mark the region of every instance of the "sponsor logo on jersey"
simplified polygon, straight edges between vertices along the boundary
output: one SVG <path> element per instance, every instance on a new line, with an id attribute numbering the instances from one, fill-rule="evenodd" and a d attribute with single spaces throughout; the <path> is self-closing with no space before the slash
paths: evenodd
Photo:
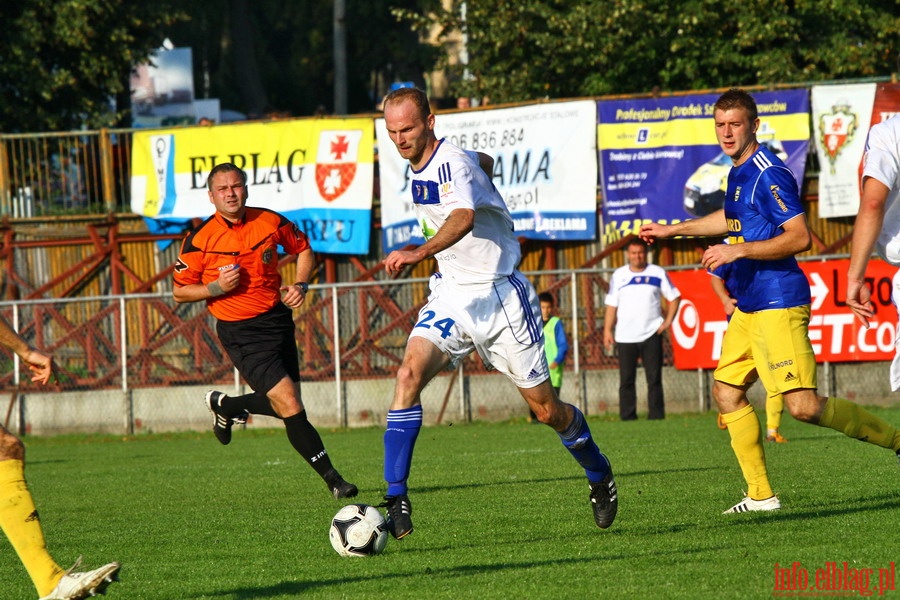
<path id="1" fill-rule="evenodd" d="M 773 197 L 773 198 L 777 203 L 782 212 L 788 212 L 788 208 L 786 206 L 784 202 L 781 198 L 779 192 L 780 189 L 778 185 L 773 185 L 769 187 Z"/>
<path id="2" fill-rule="evenodd" d="M 454 187 L 452 182 L 448 182 L 440 184 L 439 189 L 439 194 L 441 198 L 445 198 L 453 192 Z"/>
<path id="3" fill-rule="evenodd" d="M 769 363 L 769 371 L 773 371 L 783 367 L 793 365 L 793 359 L 788 359 L 783 361 L 775 363 Z"/>
<path id="4" fill-rule="evenodd" d="M 438 183 L 433 181 L 414 180 L 412 184 L 413 203 L 423 205 L 434 205 L 440 203 L 440 195 L 438 189 Z"/>

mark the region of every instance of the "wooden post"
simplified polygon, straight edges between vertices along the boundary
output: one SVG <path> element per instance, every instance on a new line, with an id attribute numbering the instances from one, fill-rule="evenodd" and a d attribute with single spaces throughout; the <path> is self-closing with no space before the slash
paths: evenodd
<path id="1" fill-rule="evenodd" d="M 101 176 L 102 194 L 106 212 L 109 213 L 114 213 L 116 209 L 115 187 L 114 180 L 114 165 L 113 154 L 109 130 L 105 128 L 100 130 L 99 140 L 100 144 L 100 158 Z"/>

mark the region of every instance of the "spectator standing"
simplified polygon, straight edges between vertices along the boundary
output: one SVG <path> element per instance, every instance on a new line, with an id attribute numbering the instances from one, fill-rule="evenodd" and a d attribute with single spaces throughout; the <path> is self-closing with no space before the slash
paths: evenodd
<path id="1" fill-rule="evenodd" d="M 680 292 L 673 284 L 663 268 L 647 263 L 647 246 L 641 239 L 633 238 L 626 247 L 626 258 L 628 264 L 615 270 L 610 280 L 609 292 L 606 298 L 606 309 L 604 327 L 604 346 L 611 352 L 614 342 L 618 348 L 620 378 L 619 395 L 620 418 L 624 421 L 637 420 L 636 399 L 636 372 L 639 357 L 644 368 L 648 391 L 648 419 L 661 419 L 665 418 L 664 393 L 662 382 L 663 334 L 673 323 L 680 303 Z M 663 298 L 667 307 L 663 310 Z"/>
<path id="2" fill-rule="evenodd" d="M 549 292 L 543 292 L 538 295 L 542 317 L 545 353 L 549 368 L 551 385 L 559 398 L 563 377 L 564 364 L 568 353 L 569 347 L 565 329 L 560 318 L 556 314 L 556 304 L 554 295 Z M 529 407 L 529 418 L 531 422 L 538 422 L 535 414 Z"/>

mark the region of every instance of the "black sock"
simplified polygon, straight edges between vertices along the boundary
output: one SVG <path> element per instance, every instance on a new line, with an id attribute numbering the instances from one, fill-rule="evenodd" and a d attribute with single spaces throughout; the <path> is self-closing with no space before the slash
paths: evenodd
<path id="1" fill-rule="evenodd" d="M 318 432 L 308 420 L 305 410 L 284 420 L 287 436 L 290 442 L 295 449 L 313 468 L 322 478 L 333 477 L 333 468 Z"/>
<path id="2" fill-rule="evenodd" d="M 262 415 L 280 418 L 274 411 L 268 398 L 265 394 L 256 392 L 239 396 L 226 396 L 221 402 L 224 416 L 233 417 L 238 415 L 245 410 L 253 414 Z"/>

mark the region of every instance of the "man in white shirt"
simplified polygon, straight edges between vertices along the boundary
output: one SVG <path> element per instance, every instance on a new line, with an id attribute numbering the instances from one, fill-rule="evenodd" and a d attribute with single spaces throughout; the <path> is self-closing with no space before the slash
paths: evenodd
<path id="1" fill-rule="evenodd" d="M 551 384 L 544 348 L 539 303 L 533 285 L 516 270 L 522 254 L 507 206 L 488 175 L 494 161 L 486 155 L 465 151 L 435 136 L 435 120 L 424 92 L 415 88 L 402 88 L 389 93 L 383 102 L 385 127 L 401 156 L 410 162 L 411 199 L 426 242 L 415 249 L 392 251 L 384 260 L 385 270 L 392 274 L 434 256 L 440 269 L 431 279 L 431 293 L 410 334 L 402 363 L 398 370 L 394 396 L 387 417 L 387 427 L 384 437 L 384 477 L 388 487 L 385 499 L 391 532 L 397 540 L 412 532 L 411 505 L 407 492 L 413 450 L 423 419 L 420 394 L 429 381 L 443 369 L 477 350 L 484 362 L 509 377 L 538 419 L 556 431 L 562 443 L 584 470 L 590 485 L 590 499 L 596 525 L 604 530 L 612 524 L 617 511 L 617 493 L 611 465 L 594 442 L 584 416 L 577 407 L 560 402 Z"/>
<path id="2" fill-rule="evenodd" d="M 648 264 L 646 243 L 636 237 L 626 247 L 627 264 L 613 272 L 607 297 L 604 330 L 604 345 L 611 351 L 614 341 L 618 346 L 618 353 L 620 372 L 619 402 L 621 419 L 625 421 L 637 419 L 635 383 L 638 357 L 644 366 L 648 390 L 648 419 L 663 419 L 665 415 L 662 376 L 663 351 L 662 336 L 674 321 L 680 302 L 680 292 L 672 283 L 664 269 L 656 265 Z M 662 309 L 662 298 L 666 298 L 667 306 L 664 314 Z"/>
<path id="3" fill-rule="evenodd" d="M 900 266 L 900 114 L 871 127 L 866 142 L 862 180 L 862 195 L 853 231 L 850 264 L 848 270 L 847 304 L 864 326 L 868 327 L 870 318 L 874 317 L 874 306 L 871 300 L 871 291 L 864 282 L 867 263 L 874 249 L 887 262 L 895 266 Z"/>

